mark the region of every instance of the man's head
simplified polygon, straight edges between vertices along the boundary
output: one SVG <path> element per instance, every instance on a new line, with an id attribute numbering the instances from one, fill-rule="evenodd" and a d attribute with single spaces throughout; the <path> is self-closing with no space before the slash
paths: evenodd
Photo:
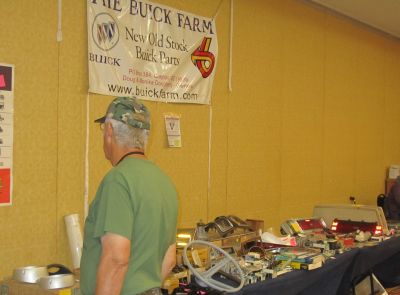
<path id="1" fill-rule="evenodd" d="M 104 116 L 94 121 L 97 123 L 105 123 L 104 136 L 104 146 L 103 146 L 106 158 L 110 160 L 112 151 L 112 147 L 111 144 L 115 142 L 119 147 L 126 149 L 136 149 L 145 150 L 150 127 L 150 114 L 146 106 L 135 98 L 123 97 L 116 97 L 110 104 Z"/>
<path id="2" fill-rule="evenodd" d="M 94 122 L 98 123 L 104 123 L 108 119 L 114 119 L 134 128 L 150 130 L 150 113 L 145 105 L 135 98 L 125 97 L 116 97 L 110 104 L 105 115 Z"/>

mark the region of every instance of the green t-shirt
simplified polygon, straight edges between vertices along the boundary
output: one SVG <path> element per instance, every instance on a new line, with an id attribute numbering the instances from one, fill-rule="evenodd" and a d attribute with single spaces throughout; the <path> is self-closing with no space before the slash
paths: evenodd
<path id="1" fill-rule="evenodd" d="M 128 238 L 131 242 L 131 250 L 128 270 L 124 282 L 121 295 L 136 294 L 161 285 L 161 267 L 163 258 L 169 246 L 175 242 L 178 206 L 177 196 L 175 188 L 168 176 L 164 173 L 152 162 L 144 159 L 132 158 L 126 158 L 109 172 L 102 180 L 95 197 L 90 206 L 88 215 L 85 222 L 84 239 L 80 273 L 81 273 L 80 287 L 83 295 L 91 295 L 95 292 L 97 268 L 101 254 L 101 237 L 108 232 L 117 234 Z"/>

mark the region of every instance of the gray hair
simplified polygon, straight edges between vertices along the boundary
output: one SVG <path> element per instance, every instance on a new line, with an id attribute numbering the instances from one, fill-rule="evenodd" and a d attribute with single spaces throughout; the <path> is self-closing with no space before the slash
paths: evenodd
<path id="1" fill-rule="evenodd" d="M 113 128 L 115 138 L 118 145 L 130 148 L 137 148 L 143 150 L 145 150 L 147 143 L 149 132 L 149 130 L 141 129 L 132 127 L 124 123 L 114 119 L 107 118 L 105 122 L 110 122 Z"/>

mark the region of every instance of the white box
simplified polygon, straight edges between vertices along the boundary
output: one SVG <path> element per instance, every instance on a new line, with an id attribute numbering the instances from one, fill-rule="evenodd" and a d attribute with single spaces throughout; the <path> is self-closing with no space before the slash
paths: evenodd
<path id="1" fill-rule="evenodd" d="M 388 295 L 388 294 L 384 288 L 377 279 L 374 274 L 372 274 L 372 278 L 374 290 L 371 293 L 371 287 L 370 276 L 368 276 L 355 286 L 355 295 L 364 295 L 368 294 L 381 295 Z"/>

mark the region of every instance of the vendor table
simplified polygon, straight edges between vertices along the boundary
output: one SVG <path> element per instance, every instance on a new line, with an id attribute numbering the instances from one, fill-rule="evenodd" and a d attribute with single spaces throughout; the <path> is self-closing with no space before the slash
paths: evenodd
<path id="1" fill-rule="evenodd" d="M 343 295 L 352 293 L 352 289 L 355 284 L 368 275 L 373 272 L 381 283 L 387 288 L 400 283 L 400 237 L 393 237 L 374 246 L 353 249 L 337 256 L 333 259 L 329 259 L 322 267 L 311 271 L 301 270 L 296 270 L 273 279 L 245 286 L 242 290 L 235 294 L 296 295 L 332 295 L 336 294 Z"/>

